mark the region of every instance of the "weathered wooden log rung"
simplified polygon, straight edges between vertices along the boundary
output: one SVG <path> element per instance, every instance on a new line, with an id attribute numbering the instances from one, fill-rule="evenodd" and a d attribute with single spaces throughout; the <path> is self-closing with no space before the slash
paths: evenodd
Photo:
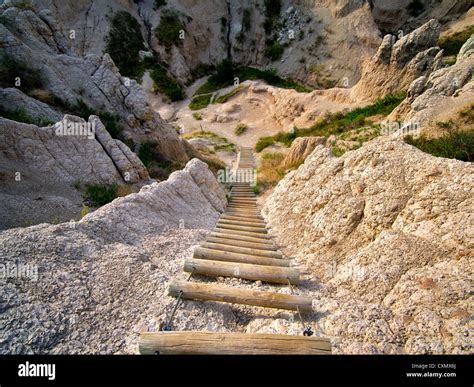
<path id="1" fill-rule="evenodd" d="M 184 332 L 148 332 L 140 334 L 139 345 L 139 353 L 144 354 L 182 354 L 193 355 L 218 354 L 223 355 L 227 354 L 268 355 L 293 355 L 297 354 L 316 355 L 331 353 L 331 342 L 325 338 L 286 335 L 278 334 L 223 332 L 225 333 L 194 331 L 186 331 Z"/>

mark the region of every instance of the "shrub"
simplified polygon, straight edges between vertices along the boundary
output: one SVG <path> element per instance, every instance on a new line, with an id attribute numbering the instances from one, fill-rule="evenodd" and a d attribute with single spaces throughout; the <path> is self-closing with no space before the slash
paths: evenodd
<path id="1" fill-rule="evenodd" d="M 154 7 L 153 7 L 155 11 L 159 9 L 161 7 L 166 5 L 167 3 L 167 1 L 165 0 L 155 0 L 154 3 Z"/>
<path id="2" fill-rule="evenodd" d="M 87 185 L 86 188 L 85 196 L 87 200 L 89 200 L 93 205 L 97 206 L 101 206 L 111 202 L 117 197 L 117 185 Z"/>
<path id="3" fill-rule="evenodd" d="M 271 61 L 275 61 L 279 59 L 280 59 L 283 54 L 284 50 L 284 48 L 281 44 L 277 42 L 273 42 L 273 43 L 265 48 L 265 56 L 271 60 Z"/>
<path id="4" fill-rule="evenodd" d="M 437 138 L 429 139 L 423 136 L 416 138 L 409 136 L 405 136 L 405 142 L 416 147 L 421 150 L 434 156 L 462 160 L 460 161 L 473 162 L 474 160 L 474 129 L 469 131 L 463 132 L 459 131 L 450 133 L 444 136 Z"/>
<path id="5" fill-rule="evenodd" d="M 232 143 L 226 143 L 222 144 L 218 144 L 214 146 L 214 150 L 217 151 L 235 151 L 235 145 Z"/>
<path id="6" fill-rule="evenodd" d="M 110 22 L 110 30 L 106 40 L 106 46 L 105 51 L 109 54 L 120 71 L 121 75 L 137 79 L 141 77 L 143 73 L 143 66 L 140 65 L 139 51 L 145 49 L 139 23 L 132 15 L 125 11 L 119 11 L 115 13 Z"/>
<path id="7" fill-rule="evenodd" d="M 423 12 L 425 8 L 424 5 L 421 0 L 412 0 L 409 4 L 407 8 L 408 12 L 411 16 L 417 17 L 418 16 Z"/>
<path id="8" fill-rule="evenodd" d="M 97 111 L 89 106 L 81 99 L 77 99 L 75 104 L 72 104 L 66 101 L 61 100 L 57 98 L 54 98 L 54 105 L 69 114 L 75 115 L 80 117 L 86 120 L 92 115 L 97 115 L 100 119 L 104 125 L 106 129 L 112 137 L 118 139 L 122 139 L 122 133 L 123 129 L 119 123 L 119 119 L 118 115 L 109 112 L 101 111 Z"/>
<path id="9" fill-rule="evenodd" d="M 172 46 L 180 42 L 179 35 L 181 30 L 185 30 L 185 26 L 181 21 L 177 12 L 169 10 L 166 10 L 162 13 L 159 25 L 155 29 L 155 35 L 161 43 L 165 46 L 166 50 L 170 50 Z"/>
<path id="10" fill-rule="evenodd" d="M 9 110 L 5 109 L 0 105 L 0 116 L 11 120 L 28 124 L 33 124 L 40 127 L 48 126 L 53 124 L 54 122 L 46 117 L 43 117 L 39 119 L 36 119 L 29 115 L 27 111 L 22 107 L 13 110 Z"/>
<path id="11" fill-rule="evenodd" d="M 267 35 L 270 35 L 272 31 L 275 24 L 276 20 L 279 16 L 281 12 L 281 0 L 264 0 L 265 16 L 266 17 L 263 25 Z"/>
<path id="12" fill-rule="evenodd" d="M 194 97 L 191 101 L 188 107 L 192 110 L 198 110 L 206 107 L 209 105 L 212 95 L 213 94 L 204 94 L 206 95 L 201 95 Z"/>
<path id="13" fill-rule="evenodd" d="M 238 136 L 239 136 L 245 133 L 248 128 L 246 124 L 242 123 L 239 123 L 236 127 L 234 131 L 234 133 Z"/>
<path id="14" fill-rule="evenodd" d="M 453 55 L 457 55 L 459 52 L 462 46 L 473 33 L 474 35 L 474 26 L 469 26 L 463 30 L 442 38 L 438 42 L 439 47 L 444 50 L 444 55 L 448 56 Z"/>
<path id="15" fill-rule="evenodd" d="M 2 55 L 0 58 L 0 87 L 3 88 L 16 87 L 23 91 L 23 92 L 28 93 L 35 89 L 39 89 L 43 88 L 41 77 L 39 71 L 33 69 L 6 55 Z M 20 82 L 20 86 L 16 86 L 16 78 L 19 78 Z"/>
<path id="16" fill-rule="evenodd" d="M 198 112 L 193 112 L 193 115 L 192 113 L 193 118 L 199 121 L 200 120 L 202 120 L 202 114 Z"/>
<path id="17" fill-rule="evenodd" d="M 274 144 L 275 142 L 275 141 L 272 136 L 269 136 L 265 137 L 261 137 L 257 142 L 255 146 L 255 148 L 256 152 L 260 152 L 264 149 Z"/>
<path id="18" fill-rule="evenodd" d="M 156 66 L 150 74 L 151 78 L 153 79 L 156 90 L 164 94 L 172 101 L 177 101 L 185 99 L 185 93 L 182 86 L 175 80 L 167 75 L 166 69 L 161 66 Z"/>
<path id="19" fill-rule="evenodd" d="M 240 82 L 244 82 L 246 80 L 263 80 L 273 86 L 290 89 L 294 89 L 299 92 L 309 92 L 310 90 L 289 78 L 289 79 L 280 78 L 274 69 L 261 70 L 259 69 L 247 66 L 236 66 L 230 61 L 226 61 L 217 66 L 217 72 L 210 77 L 194 94 L 197 95 L 211 93 L 219 89 L 230 86 L 234 84 L 234 77 L 238 78 Z"/>

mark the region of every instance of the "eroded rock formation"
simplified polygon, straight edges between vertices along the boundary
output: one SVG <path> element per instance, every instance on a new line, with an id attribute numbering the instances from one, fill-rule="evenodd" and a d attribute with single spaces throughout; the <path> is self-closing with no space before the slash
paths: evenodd
<path id="1" fill-rule="evenodd" d="M 382 139 L 371 141 L 359 149 L 336 158 L 323 146 L 318 146 L 299 169 L 286 175 L 265 203 L 263 212 L 280 245 L 287 246 L 286 254 L 295 257 L 297 264 L 305 267 L 308 277 L 319 282 L 313 289 L 319 327 L 323 333 L 333 338 L 337 350 L 346 353 L 470 353 L 469 316 L 471 312 L 469 287 L 472 280 L 473 248 L 472 227 L 474 202 L 472 197 L 474 169 L 471 163 L 432 157 L 401 141 Z"/>
<path id="2" fill-rule="evenodd" d="M 225 195 L 205 163 L 193 158 L 183 170 L 173 173 L 168 180 L 143 187 L 140 192 L 116 200 L 78 221 L 55 225 L 43 224 L 27 228 L 17 228 L 0 233 L 0 263 L 5 267 L 30 267 L 31 271 L 24 270 L 24 274 L 33 273 L 37 274 L 16 279 L 2 278 L 0 287 L 2 320 L 0 331 L 2 338 L 0 353 L 137 353 L 136 340 L 140 331 L 158 330 L 168 311 L 167 281 L 182 273 L 182 260 L 191 250 L 192 245 L 205 236 L 206 230 L 212 227 L 226 203 Z M 177 321 L 183 324 L 187 322 L 197 329 L 225 327 L 233 312 L 225 305 L 207 309 L 196 305 L 177 312 Z"/>

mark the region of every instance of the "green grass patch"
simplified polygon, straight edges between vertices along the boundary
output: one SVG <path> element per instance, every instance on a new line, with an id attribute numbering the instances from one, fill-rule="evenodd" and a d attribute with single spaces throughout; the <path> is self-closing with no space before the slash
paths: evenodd
<path id="1" fill-rule="evenodd" d="M 150 76 L 154 82 L 155 89 L 160 92 L 164 94 L 172 101 L 177 101 L 185 99 L 185 93 L 183 89 L 182 85 L 168 75 L 166 69 L 160 65 L 156 65 L 150 73 Z"/>
<path id="2" fill-rule="evenodd" d="M 139 51 L 145 49 L 143 38 L 139 23 L 132 15 L 125 11 L 119 11 L 115 13 L 110 21 L 110 30 L 106 40 L 106 46 L 105 51 L 109 54 L 120 71 L 121 75 L 136 79 L 140 79 L 143 74 L 144 69 L 140 62 Z"/>
<path id="3" fill-rule="evenodd" d="M 234 85 L 235 79 L 237 77 L 240 83 L 249 80 L 262 80 L 270 85 L 282 88 L 290 89 L 294 89 L 299 92 L 309 92 L 310 90 L 302 85 L 294 81 L 290 78 L 286 79 L 279 76 L 274 69 L 261 70 L 253 67 L 238 65 L 226 60 L 217 66 L 215 72 L 209 78 L 194 94 L 197 95 L 210 93 L 226 87 Z"/>
<path id="4" fill-rule="evenodd" d="M 236 95 L 242 90 L 242 86 L 239 86 L 230 91 L 230 92 L 223 95 L 218 96 L 213 102 L 214 103 L 221 103 L 221 104 L 226 102 L 231 98 Z"/>
<path id="5" fill-rule="evenodd" d="M 86 187 L 85 196 L 86 200 L 90 201 L 94 206 L 101 206 L 111 202 L 117 197 L 117 185 L 88 185 Z"/>
<path id="6" fill-rule="evenodd" d="M 183 23 L 180 19 L 179 15 L 176 11 L 168 10 L 164 10 L 161 16 L 159 25 L 155 29 L 154 33 L 157 38 L 161 44 L 165 46 L 166 50 L 170 50 L 173 45 L 177 45 L 181 42 L 180 36 L 180 32 L 185 30 L 185 27 Z"/>
<path id="7" fill-rule="evenodd" d="M 416 138 L 409 136 L 405 136 L 405 142 L 416 147 L 421 150 L 434 156 L 460 160 L 468 162 L 474 162 L 474 129 L 469 131 L 463 132 L 459 131 L 450 133 L 444 136 L 437 138 L 429 139 L 423 136 Z"/>
<path id="8" fill-rule="evenodd" d="M 235 144 L 231 143 L 226 143 L 222 144 L 218 144 L 214 146 L 214 150 L 217 151 L 231 151 L 229 152 L 235 151 Z"/>
<path id="9" fill-rule="evenodd" d="M 236 127 L 234 131 L 234 133 L 238 136 L 242 135 L 243 134 L 247 131 L 248 127 L 247 125 L 243 123 L 239 123 Z"/>
<path id="10" fill-rule="evenodd" d="M 401 92 L 396 94 L 390 94 L 370 105 L 361 108 L 357 108 L 347 112 L 328 113 L 320 120 L 309 128 L 297 128 L 292 132 L 280 132 L 275 135 L 260 138 L 255 147 L 255 149 L 258 153 L 267 147 L 279 142 L 289 146 L 296 137 L 313 136 L 320 136 L 339 135 L 347 131 L 374 125 L 366 118 L 376 115 L 388 115 L 406 96 L 406 92 Z"/>
<path id="11" fill-rule="evenodd" d="M 462 46 L 470 37 L 474 32 L 474 26 L 470 26 L 465 29 L 457 32 L 448 36 L 441 38 L 438 42 L 439 47 L 443 49 L 445 56 L 457 55 L 459 52 Z"/>
<path id="12" fill-rule="evenodd" d="M 206 94 L 202 95 L 199 95 L 193 98 L 190 103 L 188 107 L 192 110 L 197 110 L 202 109 L 208 106 L 210 102 L 212 95 L 213 94 Z"/>
<path id="13" fill-rule="evenodd" d="M 205 131 L 197 130 L 195 131 L 183 134 L 182 138 L 186 139 L 197 138 L 207 138 L 225 143 L 229 143 L 228 139 L 215 133 L 210 131 Z"/>
<path id="14" fill-rule="evenodd" d="M 46 117 L 40 119 L 36 119 L 29 115 L 27 111 L 22 107 L 12 110 L 8 110 L 0 106 L 0 116 L 13 121 L 20 122 L 28 124 L 33 124 L 37 126 L 42 127 L 49 126 L 55 123 Z"/>

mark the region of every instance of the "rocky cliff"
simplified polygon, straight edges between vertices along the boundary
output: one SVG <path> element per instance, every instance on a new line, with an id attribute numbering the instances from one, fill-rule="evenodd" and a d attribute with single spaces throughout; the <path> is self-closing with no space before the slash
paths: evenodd
<path id="1" fill-rule="evenodd" d="M 182 260 L 213 225 L 226 203 L 225 194 L 206 165 L 197 159 L 192 159 L 183 170 L 173 173 L 167 181 L 146 186 L 138 193 L 117 199 L 79 221 L 55 225 L 43 224 L 27 228 L 17 228 L 0 233 L 0 262 L 6 274 L 0 280 L 0 310 L 2 315 L 0 352 L 9 354 L 32 353 L 137 353 L 136 342 L 139 332 L 148 329 L 157 330 L 168 312 L 167 281 L 180 275 L 182 271 Z M 205 329 L 211 324 L 224 327 L 231 313 L 228 307 L 211 308 L 193 305 L 177 312 L 177 318 L 190 323 L 195 329 Z M 23 276 L 14 275 L 13 269 L 23 270 Z"/>
<path id="2" fill-rule="evenodd" d="M 299 169 L 286 175 L 265 203 L 263 212 L 280 245 L 287 246 L 286 254 L 294 257 L 298 266 L 304 267 L 308 278 L 318 283 L 310 290 L 316 299 L 317 321 L 322 333 L 332 337 L 339 352 L 351 353 L 469 353 L 472 339 L 469 328 L 469 317 L 472 312 L 472 300 L 468 289 L 472 281 L 473 247 L 472 223 L 474 167 L 471 163 L 432 157 L 400 141 L 383 138 L 371 141 L 359 149 L 335 158 L 328 149 L 318 146 Z"/>
<path id="3" fill-rule="evenodd" d="M 57 19 L 68 7 L 50 2 L 38 2 L 34 4 L 20 1 L 6 1 L 0 7 L 0 43 L 3 49 L 2 60 L 7 60 L 14 64 L 18 73 L 14 78 L 5 81 L 25 93 L 25 85 L 21 83 L 27 81 L 29 73 L 36 90 L 37 99 L 33 100 L 25 96 L 17 96 L 17 101 L 22 99 L 26 104 L 19 105 L 33 116 L 38 115 L 50 120 L 57 120 L 57 112 L 65 107 L 74 105 L 81 101 L 96 111 L 116 115 L 124 131 L 123 136 L 138 142 L 144 139 L 157 139 L 160 152 L 167 159 L 183 162 L 188 159 L 182 141 L 171 126 L 163 121 L 148 105 L 146 94 L 136 81 L 123 77 L 107 54 L 99 53 L 82 56 L 76 47 L 80 38 L 73 26 L 65 20 Z M 20 107 L 7 96 L 13 93 L 20 94 L 6 90 L 1 92 L 2 109 L 13 110 Z M 92 46 L 103 47 L 99 37 L 94 37 Z M 35 100 L 55 106 L 55 113 Z M 103 12 L 100 24 L 106 24 Z M 87 29 L 87 25 L 79 31 Z M 16 85 L 18 79 L 20 84 Z"/>

